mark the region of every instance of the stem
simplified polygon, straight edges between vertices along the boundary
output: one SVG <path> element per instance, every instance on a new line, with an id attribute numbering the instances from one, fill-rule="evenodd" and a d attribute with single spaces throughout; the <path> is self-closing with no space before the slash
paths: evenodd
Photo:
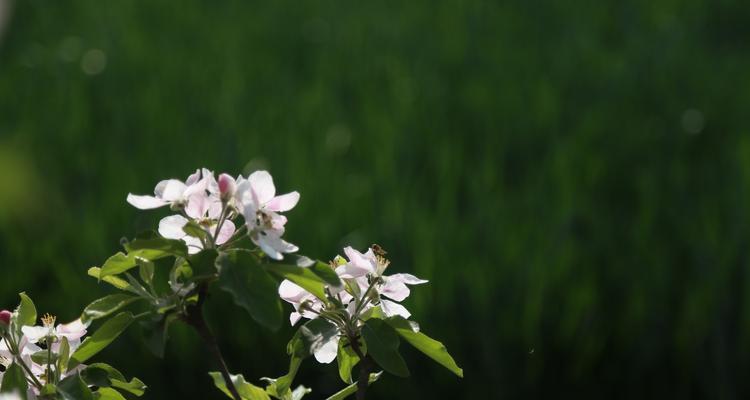
<path id="1" fill-rule="evenodd" d="M 202 305 L 205 300 L 207 293 L 207 285 L 203 284 L 199 287 L 199 295 L 197 303 L 188 307 L 187 313 L 183 317 L 183 321 L 194 328 L 204 341 L 219 367 L 222 376 L 227 388 L 235 400 L 242 400 L 236 388 L 233 383 L 227 366 L 216 340 L 205 321 L 202 310 Z"/>
<path id="2" fill-rule="evenodd" d="M 228 216 L 227 212 L 229 208 L 228 206 L 228 202 L 224 204 L 216 229 L 213 236 L 212 237 L 213 246 L 216 247 L 216 242 L 218 238 L 218 236 L 223 225 Z"/>
<path id="3" fill-rule="evenodd" d="M 374 286 L 378 283 L 377 280 L 379 278 L 375 278 L 365 292 L 355 310 L 353 317 L 354 320 L 358 319 L 359 315 L 359 313 L 370 300 L 369 300 L 368 296 Z"/>
<path id="4" fill-rule="evenodd" d="M 366 391 L 369 385 L 369 378 L 370 362 L 369 355 L 365 356 L 360 349 L 359 344 L 356 338 L 350 335 L 349 340 L 351 347 L 360 359 L 359 377 L 357 383 L 356 400 L 364 400 L 365 398 Z"/>

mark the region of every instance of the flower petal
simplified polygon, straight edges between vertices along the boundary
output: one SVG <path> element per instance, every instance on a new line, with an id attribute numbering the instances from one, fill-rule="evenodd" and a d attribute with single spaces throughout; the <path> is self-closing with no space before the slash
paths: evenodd
<path id="1" fill-rule="evenodd" d="M 386 296 L 396 301 L 402 301 L 408 297 L 410 293 L 410 289 L 402 282 L 398 280 L 392 279 L 388 279 L 391 277 L 384 277 L 385 282 L 380 292 L 382 296 Z"/>
<path id="2" fill-rule="evenodd" d="M 398 303 L 383 299 L 381 301 L 381 308 L 386 316 L 390 317 L 398 315 L 403 317 L 403 318 L 407 319 L 412 315 L 405 307 Z"/>
<path id="3" fill-rule="evenodd" d="M 266 209 L 277 212 L 282 212 L 287 211 L 293 208 L 298 202 L 300 198 L 300 194 L 296 191 L 289 193 L 275 197 L 270 201 L 266 205 Z"/>
<path id="4" fill-rule="evenodd" d="M 410 285 L 424 284 L 429 282 L 428 280 L 424 280 L 417 277 L 413 275 L 405 273 L 398 273 L 386 277 L 392 280 L 399 281 L 404 283 Z"/>
<path id="5" fill-rule="evenodd" d="M 226 243 L 234 234 L 236 230 L 235 224 L 231 221 L 225 220 L 218 235 L 216 239 L 216 244 L 219 245 Z"/>
<path id="6" fill-rule="evenodd" d="M 333 336 L 329 341 L 324 344 L 314 351 L 314 355 L 317 361 L 321 363 L 326 364 L 331 363 L 335 359 L 337 354 L 338 348 L 339 336 Z"/>
<path id="7" fill-rule="evenodd" d="M 45 337 L 50 334 L 50 328 L 42 326 L 24 326 L 21 328 L 24 335 L 25 335 L 29 342 L 34 343 L 38 342 L 41 339 Z"/>
<path id="8" fill-rule="evenodd" d="M 161 199 L 156 197 L 145 195 L 140 195 L 128 194 L 127 198 L 127 202 L 133 206 L 139 209 L 153 209 L 161 207 L 169 203 Z"/>
<path id="9" fill-rule="evenodd" d="M 166 238 L 171 239 L 181 239 L 187 235 L 183 230 L 183 227 L 189 222 L 186 218 L 180 215 L 173 215 L 164 218 L 160 221 L 158 231 L 160 235 Z"/>
<path id="10" fill-rule="evenodd" d="M 163 188 L 162 199 L 168 202 L 174 202 L 178 201 L 183 200 L 185 196 L 185 192 L 187 188 L 185 184 L 179 180 L 173 179 L 169 179 L 166 183 Z"/>
<path id="11" fill-rule="evenodd" d="M 266 171 L 256 171 L 249 176 L 248 180 L 259 204 L 265 204 L 274 198 L 275 194 L 275 187 L 271 175 Z"/>
<path id="12" fill-rule="evenodd" d="M 71 340 L 79 339 L 87 333 L 86 327 L 79 318 L 78 319 L 67 324 L 62 324 L 58 325 L 56 329 L 58 336 L 63 336 Z"/>
<path id="13" fill-rule="evenodd" d="M 185 208 L 185 213 L 190 217 L 194 219 L 201 219 L 205 217 L 209 208 L 211 204 L 210 203 L 207 195 L 203 192 L 204 193 L 195 193 L 190 196 L 188 200 L 187 204 Z"/>
<path id="14" fill-rule="evenodd" d="M 290 303 L 295 304 L 300 303 L 303 298 L 309 293 L 301 287 L 294 283 L 288 280 L 283 280 L 278 289 L 278 293 L 280 298 Z"/>

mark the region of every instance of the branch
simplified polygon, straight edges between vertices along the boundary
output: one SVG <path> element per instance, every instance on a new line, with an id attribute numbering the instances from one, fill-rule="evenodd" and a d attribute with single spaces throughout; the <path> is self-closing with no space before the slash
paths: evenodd
<path id="1" fill-rule="evenodd" d="M 364 400 L 369 383 L 369 379 L 370 365 L 371 363 L 369 355 L 364 355 L 360 348 L 358 340 L 356 337 L 350 336 L 349 339 L 350 344 L 353 350 L 360 360 L 359 376 L 357 384 L 356 400 Z"/>
<path id="2" fill-rule="evenodd" d="M 194 328 L 205 342 L 218 365 L 222 376 L 225 382 L 227 388 L 235 400 L 242 400 L 242 399 L 233 383 L 227 366 L 216 340 L 205 321 L 203 315 L 202 306 L 207 296 L 207 284 L 200 284 L 197 303 L 188 307 L 186 314 L 182 317 L 183 321 Z"/>

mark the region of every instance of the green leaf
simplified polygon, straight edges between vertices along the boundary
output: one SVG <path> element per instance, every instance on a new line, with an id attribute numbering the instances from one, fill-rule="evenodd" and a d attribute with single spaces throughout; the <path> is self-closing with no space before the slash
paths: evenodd
<path id="1" fill-rule="evenodd" d="M 446 368 L 458 376 L 463 378 L 463 371 L 449 354 L 445 346 L 441 343 L 420 332 L 414 332 L 409 321 L 399 316 L 384 320 L 395 329 L 397 333 L 414 347 Z"/>
<path id="2" fill-rule="evenodd" d="M 316 261 L 314 265 L 310 266 L 309 269 L 316 275 L 329 285 L 334 286 L 341 286 L 341 281 L 338 276 L 334 269 L 328 264 L 324 263 L 320 261 Z"/>
<path id="3" fill-rule="evenodd" d="M 97 299 L 86 306 L 82 313 L 81 318 L 84 323 L 108 316 L 140 298 L 125 294 L 113 294 Z"/>
<path id="4" fill-rule="evenodd" d="M 282 320 L 282 310 L 278 293 L 278 283 L 259 265 L 251 254 L 243 251 L 232 251 L 220 254 L 216 262 L 219 273 L 218 285 L 232 295 L 235 303 L 246 310 L 256 321 L 270 329 L 276 330 L 280 327 Z"/>
<path id="5" fill-rule="evenodd" d="M 142 281 L 149 287 L 153 287 L 153 281 L 155 270 L 155 266 L 153 261 L 147 260 L 143 258 L 137 258 L 137 263 L 139 266 L 139 274 Z"/>
<path id="6" fill-rule="evenodd" d="M 107 259 L 100 269 L 99 274 L 100 279 L 104 279 L 104 277 L 115 275 L 128 271 L 138 265 L 140 259 L 151 261 L 157 260 L 168 256 L 181 257 L 188 256 L 186 244 L 182 241 L 157 237 L 152 238 L 140 238 L 125 244 L 128 254 L 119 252 Z"/>
<path id="7" fill-rule="evenodd" d="M 138 323 L 140 327 L 143 340 L 148 349 L 158 358 L 163 358 L 167 340 L 168 338 L 168 328 L 171 321 L 171 317 L 162 315 L 154 315 L 149 319 L 143 320 Z"/>
<path id="8" fill-rule="evenodd" d="M 299 286 L 303 288 L 323 301 L 327 301 L 324 288 L 327 283 L 319 276 L 309 268 L 305 268 L 293 265 L 272 263 L 274 264 L 265 264 L 263 265 L 266 270 L 284 279 L 288 279 Z"/>
<path id="9" fill-rule="evenodd" d="M 70 357 L 70 348 L 69 343 L 67 337 L 62 336 L 58 351 L 58 365 L 57 367 L 58 373 L 65 373 L 67 370 L 68 364 Z"/>
<path id="10" fill-rule="evenodd" d="M 366 321 L 362 329 L 362 336 L 366 343 L 368 350 L 368 354 L 385 370 L 397 376 L 404 377 L 409 377 L 409 372 L 408 367 L 398 351 L 399 343 L 400 345 L 399 337 L 395 330 L 383 320 L 377 319 L 371 319 Z"/>
<path id="11" fill-rule="evenodd" d="M 36 352 L 31 355 L 31 359 L 36 363 L 45 366 L 48 362 L 48 360 L 50 364 L 56 363 L 58 359 L 58 355 L 55 353 L 50 353 L 46 350 L 41 350 Z M 49 361 L 50 359 L 51 357 L 51 361 Z"/>
<path id="12" fill-rule="evenodd" d="M 63 400 L 94 400 L 94 395 L 78 374 L 74 374 L 64 379 L 57 385 L 57 392 Z"/>
<path id="13" fill-rule="evenodd" d="M 131 324 L 134 319 L 132 313 L 124 312 L 108 320 L 91 336 L 85 339 L 73 354 L 69 363 L 69 368 L 73 368 L 87 360 L 108 346 L 113 341 Z"/>
<path id="14" fill-rule="evenodd" d="M 352 369 L 360 360 L 356 353 L 346 339 L 340 339 L 337 356 L 339 375 L 344 383 L 350 384 L 353 382 L 351 374 Z"/>
<path id="15" fill-rule="evenodd" d="M 99 368 L 93 367 L 89 367 L 80 372 L 81 377 L 87 385 L 95 386 L 100 387 L 110 387 L 112 383 L 109 378 L 109 374 L 106 370 Z"/>
<path id="16" fill-rule="evenodd" d="M 245 381 L 245 378 L 240 374 L 236 375 L 230 375 L 230 378 L 235 387 L 243 400 L 270 400 L 269 396 L 263 389 Z M 226 385 L 226 383 L 220 372 L 209 372 L 209 374 L 212 378 L 216 387 L 229 397 L 232 398 L 232 396 Z"/>
<path id="17" fill-rule="evenodd" d="M 89 365 L 87 369 L 95 369 L 105 371 L 112 387 L 121 389 L 137 396 L 140 396 L 144 394 L 146 387 L 144 383 L 137 378 L 132 378 L 130 382 L 128 382 L 123 374 L 113 367 L 104 363 L 95 363 Z"/>
<path id="18" fill-rule="evenodd" d="M 153 237 L 149 238 L 138 238 L 124 245 L 126 249 L 129 257 L 140 257 L 152 261 L 170 256 L 181 257 L 185 257 L 188 255 L 187 246 L 182 240 L 170 239 L 159 237 Z"/>
<path id="19" fill-rule="evenodd" d="M 108 258 L 102 266 L 99 273 L 100 279 L 104 277 L 118 274 L 129 270 L 137 265 L 136 258 L 120 252 Z"/>
<path id="20" fill-rule="evenodd" d="M 97 267 L 91 267 L 87 272 L 89 276 L 91 276 L 99 280 L 104 281 L 110 284 L 120 290 L 133 291 L 130 286 L 128 282 L 118 277 L 110 275 L 111 276 L 101 276 L 101 268 Z"/>
<path id="21" fill-rule="evenodd" d="M 126 400 L 126 398 L 116 390 L 106 387 L 102 387 L 97 390 L 94 394 L 95 395 L 95 399 L 100 400 Z"/>
<path id="22" fill-rule="evenodd" d="M 25 400 L 27 399 L 28 384 L 22 369 L 18 364 L 12 363 L 4 373 L 0 387 L 0 393 L 10 393 L 15 392 L 21 396 Z"/>
<path id="23" fill-rule="evenodd" d="M 355 394 L 357 390 L 357 381 L 333 395 L 326 400 L 342 400 L 353 394 Z M 382 371 L 377 373 L 372 373 L 369 375 L 368 386 L 377 381 L 382 375 Z"/>
<path id="24" fill-rule="evenodd" d="M 19 305 L 13 316 L 13 320 L 16 334 L 20 337 L 22 335 L 21 328 L 24 326 L 34 326 L 37 318 L 37 310 L 31 298 L 24 293 L 26 292 L 20 292 L 19 296 L 21 300 Z"/>
<path id="25" fill-rule="evenodd" d="M 218 252 L 214 249 L 206 249 L 187 257 L 187 261 L 192 268 L 195 275 L 200 276 L 211 276 L 215 275 L 217 271 L 216 266 L 216 259 L 218 256 Z"/>
<path id="26" fill-rule="evenodd" d="M 137 378 L 132 378 L 130 382 L 127 381 L 123 374 L 113 367 L 104 363 L 95 363 L 89 365 L 87 369 L 94 369 L 106 371 L 112 387 L 126 391 L 135 395 L 140 396 L 144 394 L 146 386 L 142 381 Z"/>
<path id="27" fill-rule="evenodd" d="M 199 239 L 205 243 L 209 238 L 209 232 L 194 221 L 190 221 L 181 228 L 188 236 L 194 237 Z"/>

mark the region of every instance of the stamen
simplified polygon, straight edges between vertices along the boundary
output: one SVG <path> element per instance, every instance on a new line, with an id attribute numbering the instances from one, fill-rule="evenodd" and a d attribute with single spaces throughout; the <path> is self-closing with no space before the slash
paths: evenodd
<path id="1" fill-rule="evenodd" d="M 44 326 L 49 328 L 50 327 L 54 327 L 55 321 L 56 321 L 56 317 L 48 313 L 41 317 L 41 320 Z"/>

